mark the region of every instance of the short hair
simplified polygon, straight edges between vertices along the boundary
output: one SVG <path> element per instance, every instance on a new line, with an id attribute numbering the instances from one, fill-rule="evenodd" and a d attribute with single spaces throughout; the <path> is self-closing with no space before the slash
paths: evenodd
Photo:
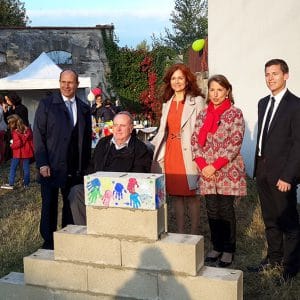
<path id="1" fill-rule="evenodd" d="M 289 73 L 289 68 L 287 64 L 284 60 L 280 59 L 272 59 L 268 61 L 267 61 L 265 65 L 265 70 L 266 72 L 266 68 L 271 66 L 274 65 L 280 65 L 281 71 L 285 74 Z"/>
<path id="2" fill-rule="evenodd" d="M 119 112 L 114 116 L 113 121 L 117 116 L 122 115 L 126 115 L 128 116 L 130 120 L 130 124 L 133 125 L 134 119 L 132 115 L 127 111 L 121 111 Z"/>
<path id="3" fill-rule="evenodd" d="M 79 78 L 78 74 L 75 70 L 71 69 L 67 69 L 63 70 L 60 72 L 59 81 L 61 81 L 61 77 L 63 73 L 69 71 L 67 72 L 72 72 L 75 76 L 76 81 L 77 83 L 79 82 Z"/>

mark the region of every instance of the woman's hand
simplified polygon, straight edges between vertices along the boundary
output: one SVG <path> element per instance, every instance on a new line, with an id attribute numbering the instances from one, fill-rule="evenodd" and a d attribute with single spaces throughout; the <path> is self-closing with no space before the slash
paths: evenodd
<path id="1" fill-rule="evenodd" d="M 204 177 L 209 178 L 214 177 L 214 175 L 216 171 L 216 170 L 212 165 L 208 165 L 202 169 L 202 173 Z"/>

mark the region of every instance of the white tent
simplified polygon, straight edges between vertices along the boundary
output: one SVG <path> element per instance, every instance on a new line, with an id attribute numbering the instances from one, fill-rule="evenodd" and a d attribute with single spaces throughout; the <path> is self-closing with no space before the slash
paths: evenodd
<path id="1" fill-rule="evenodd" d="M 49 58 L 47 54 L 43 52 L 39 57 L 35 59 L 32 63 L 25 68 L 19 72 L 13 75 L 0 79 L 0 90 L 15 90 L 13 91 L 22 90 L 44 90 L 59 89 L 59 75 L 62 70 Z M 91 88 L 91 82 L 90 77 L 79 77 L 79 88 Z"/>
<path id="2" fill-rule="evenodd" d="M 0 79 L 0 90 L 8 91 L 11 90 L 16 91 L 18 95 L 22 98 L 22 103 L 28 108 L 29 118 L 29 122 L 33 125 L 34 116 L 39 100 L 46 96 L 48 93 L 59 89 L 59 76 L 62 69 L 57 66 L 48 56 L 44 51 L 40 56 L 24 69 L 13 75 Z M 90 77 L 79 77 L 79 89 L 77 90 L 77 94 L 82 100 L 86 101 L 86 95 L 89 91 L 91 86 L 91 81 Z"/>

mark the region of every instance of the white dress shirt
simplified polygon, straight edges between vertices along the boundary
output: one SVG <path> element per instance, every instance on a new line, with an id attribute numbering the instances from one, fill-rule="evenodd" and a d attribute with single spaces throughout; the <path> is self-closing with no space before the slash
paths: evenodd
<path id="1" fill-rule="evenodd" d="M 62 97 L 65 103 L 68 101 L 70 101 L 72 104 L 72 110 L 74 123 L 73 125 L 75 126 L 77 122 L 77 107 L 75 99 L 75 96 L 70 99 L 69 99 L 63 95 L 62 96 Z"/>

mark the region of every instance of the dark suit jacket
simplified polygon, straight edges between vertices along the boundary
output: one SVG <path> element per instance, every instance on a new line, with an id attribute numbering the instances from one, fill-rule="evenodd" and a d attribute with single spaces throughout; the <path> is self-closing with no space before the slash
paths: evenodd
<path id="1" fill-rule="evenodd" d="M 67 108 L 60 93 L 54 93 L 46 98 L 41 100 L 37 109 L 35 116 L 34 127 L 33 131 L 34 137 L 34 145 L 36 164 L 38 169 L 42 166 L 49 165 L 51 170 L 51 177 L 46 180 L 49 181 L 55 186 L 60 187 L 64 185 L 67 178 L 67 162 L 68 148 L 71 137 L 72 130 L 72 126 Z M 86 104 L 76 97 L 77 113 L 79 152 L 79 173 L 82 173 L 87 169 L 91 154 L 91 122 L 90 107 Z M 41 182 L 46 179 L 40 177 Z"/>
<path id="2" fill-rule="evenodd" d="M 117 162 L 118 160 L 118 165 L 115 169 L 110 171 L 119 172 L 130 172 L 145 173 L 149 173 L 150 171 L 152 160 L 152 154 L 145 144 L 141 141 L 134 135 L 132 135 L 127 148 L 126 151 L 122 151 L 122 154 L 118 155 Z M 93 173 L 99 171 L 109 171 L 106 167 L 106 163 L 109 158 L 108 156 L 110 152 L 110 147 L 114 147 L 111 144 L 112 135 L 103 138 L 99 140 L 95 149 L 94 153 L 93 158 L 89 167 L 88 173 Z"/>
<path id="3" fill-rule="evenodd" d="M 277 109 L 270 125 L 265 145 L 264 153 L 265 165 L 268 178 L 272 184 L 276 184 L 279 179 L 291 183 L 296 184 L 300 174 L 300 99 L 287 90 L 282 99 Z M 258 102 L 258 130 L 256 150 L 254 170 L 254 178 L 256 175 L 256 168 L 258 149 L 258 142 L 262 127 L 262 122 L 268 102 L 269 95 Z"/>

